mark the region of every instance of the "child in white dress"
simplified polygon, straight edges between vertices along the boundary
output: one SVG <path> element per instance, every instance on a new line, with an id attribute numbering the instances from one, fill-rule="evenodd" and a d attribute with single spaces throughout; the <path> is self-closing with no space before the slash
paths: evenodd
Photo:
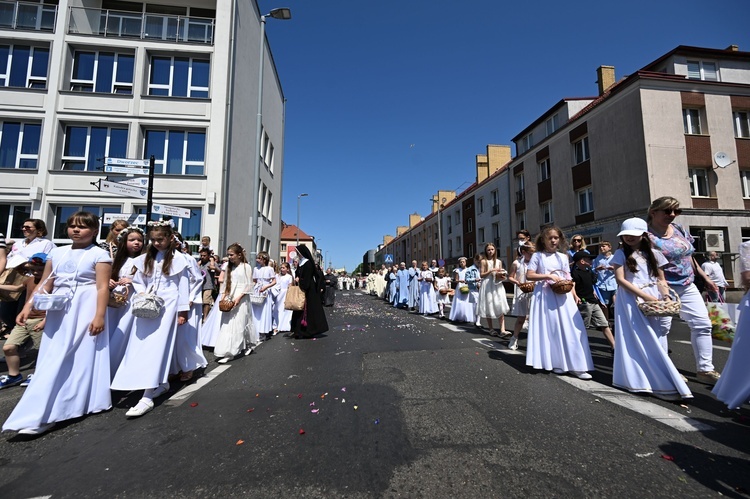
<path id="1" fill-rule="evenodd" d="M 154 318 L 136 317 L 124 357 L 111 384 L 113 390 L 130 391 L 144 389 L 143 395 L 138 403 L 127 411 L 126 417 L 139 417 L 154 409 L 153 400 L 170 390 L 168 382 L 178 327 L 186 324 L 189 308 L 189 279 L 186 259 L 176 256 L 172 248 L 173 232 L 171 221 L 148 222 L 149 247 L 146 252 L 134 261 L 136 271 L 133 277 L 133 285 L 136 293 L 153 292 L 164 300 L 161 316 Z"/>
<path id="2" fill-rule="evenodd" d="M 453 270 L 456 287 L 452 302 L 449 319 L 454 322 L 465 322 L 474 323 L 474 306 L 471 299 L 471 286 L 466 282 L 467 266 L 467 259 L 463 257 L 458 258 L 459 267 Z"/>
<path id="3" fill-rule="evenodd" d="M 136 226 L 130 226 L 121 230 L 116 239 L 116 247 L 114 260 L 112 266 L 112 276 L 109 282 L 110 293 L 127 297 L 123 305 L 116 307 L 107 307 L 111 365 L 111 377 L 115 374 L 125 354 L 132 327 L 135 319 L 130 310 L 132 298 L 135 292 L 132 283 L 132 276 L 135 271 L 134 264 L 136 258 L 141 254 L 144 244 L 144 231 Z"/>
<path id="4" fill-rule="evenodd" d="M 652 249 L 646 222 L 639 218 L 631 218 L 623 222 L 619 236 L 624 246 L 616 251 L 610 263 L 615 269 L 615 278 L 619 286 L 615 306 L 615 326 L 616 332 L 613 371 L 613 385 L 634 392 L 650 393 L 659 398 L 676 401 L 681 398 L 692 398 L 692 394 L 668 355 L 667 333 L 658 317 L 645 316 L 638 307 L 638 299 L 645 301 L 655 301 L 668 295 L 669 291 L 662 269 L 668 262 L 661 252 Z"/>
<path id="5" fill-rule="evenodd" d="M 87 212 L 75 212 L 67 221 L 67 234 L 74 244 L 53 249 L 49 254 L 41 281 L 17 318 L 18 325 L 24 324 L 33 307 L 40 308 L 43 304 L 35 302 L 35 295 L 50 293 L 57 296 L 70 296 L 61 309 L 47 310 L 45 326 L 33 380 L 3 426 L 3 431 L 18 431 L 22 434 L 39 435 L 49 430 L 57 422 L 107 410 L 112 407 L 109 388 L 110 372 L 109 339 L 106 312 L 112 261 L 109 254 L 94 244 L 99 228 L 99 217 Z"/>
<path id="6" fill-rule="evenodd" d="M 285 310 L 284 304 L 288 289 L 293 280 L 290 270 L 289 263 L 283 262 L 280 267 L 280 274 L 276 276 L 276 293 L 274 305 L 273 319 L 274 335 L 280 331 L 287 332 L 291 330 L 291 324 L 292 310 Z"/>
<path id="7" fill-rule="evenodd" d="M 550 370 L 556 374 L 564 374 L 568 372 L 583 380 L 588 380 L 593 377 L 586 372 L 594 369 L 586 332 L 583 321 L 576 304 L 578 300 L 574 290 L 564 294 L 556 294 L 549 285 L 568 278 L 570 266 L 566 254 L 559 252 L 559 247 L 565 243 L 562 231 L 556 227 L 546 227 L 537 237 L 535 245 L 536 251 L 527 266 L 526 278 L 530 281 L 544 281 L 535 286 L 531 303 L 527 347 L 526 364 L 536 369 Z"/>
<path id="8" fill-rule="evenodd" d="M 527 282 L 526 274 L 528 264 L 534 252 L 534 248 L 530 245 L 520 245 L 518 249 L 519 258 L 516 259 L 511 266 L 508 280 L 515 285 L 513 306 L 511 313 L 516 319 L 513 334 L 509 342 L 508 348 L 514 350 L 518 350 L 518 339 L 524 324 L 528 319 L 532 294 L 521 291 L 519 285 Z"/>
<path id="9" fill-rule="evenodd" d="M 445 318 L 444 311 L 445 304 L 451 304 L 451 297 L 450 293 L 451 287 L 450 278 L 446 274 L 445 267 L 440 267 L 438 271 L 438 275 L 435 281 L 435 286 L 437 290 L 436 300 L 439 311 L 439 318 Z"/>
<path id="10" fill-rule="evenodd" d="M 432 271 L 428 270 L 428 263 L 424 260 L 422 263 L 422 269 L 417 278 L 420 286 L 419 313 L 424 315 L 433 314 L 439 311 L 436 301 L 434 282 L 434 276 Z"/>
<path id="11" fill-rule="evenodd" d="M 256 259 L 256 267 L 253 273 L 254 288 L 253 295 L 261 295 L 265 293 L 265 298 L 262 303 L 252 303 L 252 310 L 255 329 L 260 336 L 262 340 L 268 339 L 272 336 L 273 326 L 273 298 L 270 291 L 276 282 L 274 268 L 269 266 L 269 255 L 265 252 L 259 252 Z"/>
<path id="12" fill-rule="evenodd" d="M 506 336 L 504 316 L 509 310 L 505 288 L 503 282 L 507 276 L 507 272 L 503 268 L 501 260 L 497 259 L 496 248 L 491 242 L 485 246 L 484 257 L 480 271 L 481 285 L 479 292 L 479 299 L 478 314 L 481 321 L 486 323 L 489 330 L 489 334 L 493 336 Z M 493 324 L 496 320 L 499 328 L 499 333 L 494 331 Z"/>
<path id="13" fill-rule="evenodd" d="M 229 362 L 244 350 L 246 355 L 250 354 L 259 342 L 259 336 L 253 321 L 250 302 L 247 296 L 251 291 L 253 286 L 253 270 L 247 262 L 244 250 L 238 243 L 231 244 L 227 251 L 229 258 L 228 266 L 225 272 L 225 278 L 221 286 L 220 296 L 213 308 L 212 313 L 218 313 L 216 320 L 210 325 L 208 319 L 204 327 L 218 327 L 219 331 L 216 340 L 214 351 L 214 355 L 221 358 L 217 361 L 222 364 Z M 225 299 L 230 299 L 235 304 L 231 310 L 223 312 L 219 309 L 220 302 Z"/>

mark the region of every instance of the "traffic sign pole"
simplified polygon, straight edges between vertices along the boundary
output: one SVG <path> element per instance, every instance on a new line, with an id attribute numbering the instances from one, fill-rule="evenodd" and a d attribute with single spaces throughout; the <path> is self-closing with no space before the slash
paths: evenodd
<path id="1" fill-rule="evenodd" d="M 151 154 L 149 162 L 149 174 L 148 179 L 149 179 L 147 199 L 147 206 L 146 223 L 152 220 L 153 200 L 153 192 L 155 169 L 155 156 Z"/>

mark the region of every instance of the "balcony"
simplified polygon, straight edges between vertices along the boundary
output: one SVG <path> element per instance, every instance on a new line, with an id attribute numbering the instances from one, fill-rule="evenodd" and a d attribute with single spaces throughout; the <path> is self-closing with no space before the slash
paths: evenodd
<path id="1" fill-rule="evenodd" d="M 184 43 L 213 44 L 215 18 L 188 17 L 159 14 L 97 9 L 77 7 L 70 7 L 70 15 L 68 29 L 68 34 L 86 35 L 127 38 Z"/>
<path id="2" fill-rule="evenodd" d="M 54 32 L 57 13 L 57 5 L 45 4 L 26 2 L 0 1 L 0 28 L 6 29 L 35 31 Z"/>

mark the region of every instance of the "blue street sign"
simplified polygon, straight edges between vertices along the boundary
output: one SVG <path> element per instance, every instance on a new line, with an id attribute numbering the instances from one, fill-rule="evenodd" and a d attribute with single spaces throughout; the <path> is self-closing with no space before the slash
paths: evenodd
<path id="1" fill-rule="evenodd" d="M 386 254 L 384 259 L 384 263 L 388 264 L 392 264 L 393 262 L 393 255 L 391 254 Z"/>

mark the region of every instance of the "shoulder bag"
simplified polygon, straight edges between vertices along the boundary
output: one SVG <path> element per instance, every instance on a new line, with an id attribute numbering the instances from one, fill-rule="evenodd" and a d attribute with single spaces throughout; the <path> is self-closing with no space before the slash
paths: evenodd
<path id="1" fill-rule="evenodd" d="M 297 311 L 301 311 L 305 309 L 305 293 L 297 284 L 293 282 L 288 288 L 284 303 L 284 308 L 287 310 Z"/>
<path id="2" fill-rule="evenodd" d="M 132 315 L 139 318 L 144 318 L 151 319 L 156 318 L 162 315 L 164 306 L 164 299 L 158 296 L 156 293 L 161 276 L 161 270 L 157 275 L 156 284 L 151 286 L 147 292 L 138 293 L 133 297 L 131 309 Z M 155 268 L 154 272 L 157 272 Z"/>
<path id="3" fill-rule="evenodd" d="M 55 311 L 64 310 L 72 300 L 78 285 L 77 277 L 80 264 L 85 254 L 83 254 L 76 265 L 75 276 L 74 275 L 75 288 L 65 293 L 47 293 L 45 286 L 49 279 L 56 275 L 56 271 L 62 262 L 59 263 L 48 276 L 39 286 L 31 299 L 33 304 L 33 308 L 39 311 Z"/>

